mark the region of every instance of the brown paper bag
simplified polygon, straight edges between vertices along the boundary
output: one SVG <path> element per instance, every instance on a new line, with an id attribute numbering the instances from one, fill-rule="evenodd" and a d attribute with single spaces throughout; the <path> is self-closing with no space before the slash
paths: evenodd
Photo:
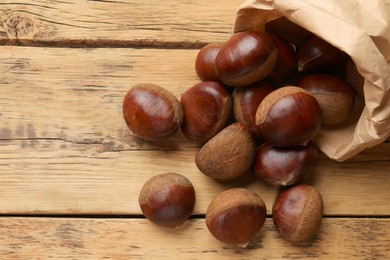
<path id="1" fill-rule="evenodd" d="M 362 103 L 362 109 L 355 112 L 358 119 L 351 123 L 330 129 L 322 129 L 319 134 L 315 137 L 314 141 L 322 152 L 332 159 L 342 161 L 352 157 L 363 150 L 376 145 L 386 140 L 390 135 L 390 0 L 329 0 L 325 1 L 309 0 L 247 0 L 241 4 L 237 12 L 234 27 L 234 32 L 264 27 L 266 22 L 283 16 L 332 44 L 350 55 L 352 59 L 356 64 L 359 72 L 364 78 L 364 91 L 365 99 Z"/>

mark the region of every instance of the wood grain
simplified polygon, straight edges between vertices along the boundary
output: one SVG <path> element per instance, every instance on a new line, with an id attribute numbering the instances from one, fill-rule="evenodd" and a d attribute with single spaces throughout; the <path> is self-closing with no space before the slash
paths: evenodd
<path id="1" fill-rule="evenodd" d="M 319 232 L 308 241 L 304 243 L 296 245 L 286 241 L 280 237 L 274 229 L 271 219 L 267 219 L 263 228 L 251 243 L 245 249 L 221 243 L 212 237 L 208 231 L 203 219 L 196 219 L 189 221 L 183 226 L 175 230 L 163 229 L 152 224 L 146 220 L 138 219 L 70 219 L 36 218 L 2 218 L 0 222 L 1 235 L 0 240 L 0 253 L 9 260 L 18 259 L 138 259 L 344 259 L 388 259 L 390 255 L 390 219 L 367 219 L 363 218 L 343 219 L 334 218 L 328 219 L 323 219 Z"/>
<path id="2" fill-rule="evenodd" d="M 237 180 L 225 183 L 215 182 L 198 171 L 194 163 L 194 155 L 199 147 L 188 142 L 180 132 L 167 140 L 151 143 L 131 135 L 122 118 L 122 100 L 129 88 L 136 83 L 147 82 L 161 85 L 179 97 L 184 90 L 199 82 L 194 70 L 194 61 L 199 48 L 210 42 L 223 42 L 231 36 L 236 9 L 243 0 L 208 1 L 198 0 L 168 1 L 147 0 L 1 0 L 0 6 L 0 259 L 14 260 L 25 259 L 190 259 L 390 259 L 390 174 L 390 142 L 385 142 L 342 163 L 333 162 L 321 154 L 314 174 L 304 181 L 320 189 L 325 203 L 325 216 L 318 234 L 305 244 L 295 245 L 284 240 L 277 234 L 269 217 L 259 235 L 244 249 L 222 244 L 210 235 L 205 225 L 204 215 L 209 202 L 220 192 L 232 187 L 245 187 L 258 192 L 265 200 L 269 216 L 277 188 L 264 185 L 249 172 Z M 137 200 L 142 185 L 149 177 L 168 171 L 181 172 L 193 182 L 198 196 L 193 218 L 180 228 L 170 230 L 157 227 L 142 217 Z"/>
<path id="3" fill-rule="evenodd" d="M 61 45 L 70 46 L 75 45 L 106 46 L 151 46 L 169 48 L 193 48 L 215 41 L 225 41 L 231 34 L 236 11 L 241 1 L 237 0 L 227 0 L 206 1 L 202 0 L 190 1 L 182 1 L 168 0 L 163 2 L 155 0 L 88 1 L 80 0 L 72 1 L 26 0 L 17 1 L 3 0 L 0 4 L 0 44 L 55 45 Z"/>
<path id="4" fill-rule="evenodd" d="M 155 174 L 171 171 L 180 172 L 191 179 L 197 191 L 197 205 L 194 214 L 203 214 L 212 198 L 227 188 L 241 186 L 256 190 L 263 196 L 270 211 L 277 189 L 260 183 L 249 173 L 235 182 L 224 183 L 215 182 L 199 172 L 194 163 L 194 156 L 198 148 L 186 140 L 180 132 L 168 140 L 155 143 L 145 142 L 131 135 L 122 119 L 122 105 L 123 97 L 131 85 L 145 81 L 161 85 L 173 92 L 179 98 L 183 91 L 199 81 L 193 69 L 193 62 L 198 50 L 123 49 L 119 48 L 83 49 L 16 47 L 4 47 L 0 47 L 0 68 L 2 75 L 0 79 L 0 183 L 0 212 L 7 214 L 141 214 L 136 198 L 143 183 Z M 345 163 L 336 163 L 321 155 L 315 173 L 307 181 L 319 189 L 324 197 L 327 215 L 347 216 L 354 215 L 387 215 L 390 211 L 389 175 L 390 153 L 390 143 L 384 143 L 359 155 Z"/>

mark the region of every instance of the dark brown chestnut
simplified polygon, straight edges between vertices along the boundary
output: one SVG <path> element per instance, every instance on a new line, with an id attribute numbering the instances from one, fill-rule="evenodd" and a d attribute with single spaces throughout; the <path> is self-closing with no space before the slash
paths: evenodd
<path id="1" fill-rule="evenodd" d="M 182 95 L 180 100 L 183 110 L 183 121 L 181 127 L 182 133 L 190 140 L 195 143 L 201 144 L 206 142 L 222 130 L 226 123 L 231 112 L 232 103 L 231 98 L 224 85 L 220 83 L 211 81 L 207 81 L 198 84 L 186 90 Z"/>
<path id="2" fill-rule="evenodd" d="M 202 81 L 219 81 L 219 79 L 215 69 L 215 61 L 216 57 L 219 52 L 221 47 L 224 44 L 220 43 L 211 43 L 209 44 L 208 44 L 199 51 L 196 58 L 195 65 L 195 69 L 198 76 Z"/>
<path id="3" fill-rule="evenodd" d="M 316 36 L 309 41 L 298 51 L 297 58 L 298 66 L 298 70 L 304 72 L 331 72 L 339 70 L 344 64 L 347 56 L 346 53 L 335 47 L 329 43 L 322 39 Z"/>
<path id="4" fill-rule="evenodd" d="M 292 75 L 297 69 L 297 60 L 295 50 L 293 46 L 278 35 L 274 33 L 269 34 L 273 41 L 278 51 L 278 56 L 276 64 L 271 72 L 268 77 L 268 80 L 275 83 L 280 83 Z"/>
<path id="5" fill-rule="evenodd" d="M 282 237 L 292 242 L 299 242 L 309 239 L 319 228 L 323 214 L 323 202 L 321 194 L 312 186 L 305 184 L 299 184 L 295 186 L 291 186 L 279 193 L 275 200 L 272 211 L 272 216 L 275 227 Z"/>
<path id="6" fill-rule="evenodd" d="M 301 88 L 293 86 L 287 86 L 277 89 L 266 96 L 260 104 L 256 113 L 256 125 L 264 140 L 271 145 L 280 147 L 284 147 L 306 145 L 317 133 L 321 126 L 321 111 L 317 100 L 307 91 Z"/>
<path id="7" fill-rule="evenodd" d="M 265 29 L 267 33 L 276 33 L 286 41 L 294 45 L 298 49 L 310 40 L 314 35 L 309 31 L 289 20 L 283 16 L 273 20 L 265 24 Z"/>
<path id="8" fill-rule="evenodd" d="M 195 157 L 195 162 L 199 170 L 205 175 L 217 180 L 230 180 L 240 176 L 249 170 L 254 158 L 255 152 L 255 144 L 250 132 L 242 123 L 233 123 L 225 128 L 219 133 L 205 144 L 197 153 Z"/>
<path id="9" fill-rule="evenodd" d="M 124 97 L 123 106 L 123 113 L 126 124 L 133 134 L 147 140 L 156 140 L 170 136 L 177 132 L 183 120 L 183 113 L 181 105 L 177 98 L 169 91 L 157 85 L 146 83 L 141 83 L 132 87 Z"/>
<path id="10" fill-rule="evenodd" d="M 277 50 L 271 38 L 267 34 L 263 32 L 246 31 L 233 34 L 229 40 L 222 46 L 216 58 L 215 64 L 218 77 L 224 84 L 235 87 L 249 85 L 266 77 L 270 74 L 277 61 Z"/>
<path id="11" fill-rule="evenodd" d="M 217 239 L 225 243 L 246 247 L 247 245 L 261 229 L 266 219 L 266 207 L 262 198 L 256 193 L 246 189 L 240 188 L 232 188 L 221 193 L 212 200 L 206 212 L 206 225 L 211 234 Z"/>
<path id="12" fill-rule="evenodd" d="M 304 77 L 299 81 L 298 85 L 312 94 L 317 100 L 320 106 L 322 114 L 322 123 L 325 125 L 333 125 L 338 124 L 348 119 L 352 112 L 354 105 L 354 92 L 351 86 L 344 80 L 336 76 L 328 74 L 312 74 Z"/>
<path id="13" fill-rule="evenodd" d="M 157 175 L 149 179 L 142 188 L 139 195 L 139 204 L 143 213 L 147 219 L 156 224 L 162 226 L 172 228 L 180 226 L 189 218 L 193 211 L 195 205 L 196 199 L 194 187 L 188 178 L 180 174 L 170 172 L 168 173 Z"/>
<path id="14" fill-rule="evenodd" d="M 353 60 L 349 57 L 346 62 L 345 69 L 345 78 L 348 83 L 353 87 L 355 91 L 358 96 L 364 99 L 364 92 L 363 88 L 364 82 L 364 78 L 359 72 L 356 65 Z"/>
<path id="15" fill-rule="evenodd" d="M 253 170 L 254 174 L 261 180 L 270 185 L 278 185 L 287 186 L 296 184 L 300 182 L 312 173 L 316 165 L 318 149 L 313 142 L 309 142 L 306 146 L 302 146 L 283 148 L 274 147 L 266 143 L 262 144 L 257 151 L 254 159 Z"/>
<path id="16" fill-rule="evenodd" d="M 235 119 L 239 122 L 243 124 L 251 131 L 254 136 L 259 137 L 259 134 L 255 122 L 255 117 L 257 109 L 262 100 L 270 93 L 274 90 L 272 86 L 269 82 L 263 80 L 244 87 L 235 88 L 233 94 L 233 108 Z"/>

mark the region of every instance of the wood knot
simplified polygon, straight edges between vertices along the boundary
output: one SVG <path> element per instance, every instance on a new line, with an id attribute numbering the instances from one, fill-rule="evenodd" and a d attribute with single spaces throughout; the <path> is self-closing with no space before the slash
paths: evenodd
<path id="1" fill-rule="evenodd" d="M 34 24 L 33 20 L 25 15 L 26 14 L 11 13 L 5 21 L 4 24 L 4 28 L 9 38 L 21 39 L 32 38 L 32 37 L 34 33 Z"/>

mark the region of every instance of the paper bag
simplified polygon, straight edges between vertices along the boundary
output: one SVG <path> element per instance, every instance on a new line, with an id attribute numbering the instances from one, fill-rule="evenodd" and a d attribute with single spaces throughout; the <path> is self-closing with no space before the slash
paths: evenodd
<path id="1" fill-rule="evenodd" d="M 356 64 L 359 72 L 364 78 L 364 102 L 362 101 L 362 109 L 356 113 L 357 120 L 350 124 L 345 124 L 329 129 L 321 129 L 318 135 L 313 140 L 318 146 L 320 150 L 330 158 L 340 162 L 352 157 L 365 149 L 376 145 L 386 140 L 390 135 L 390 4 L 390 0 L 329 0 L 325 1 L 309 0 L 247 0 L 241 4 L 237 12 L 234 27 L 234 32 L 264 27 L 266 22 L 282 16 L 306 29 L 347 53 Z"/>

